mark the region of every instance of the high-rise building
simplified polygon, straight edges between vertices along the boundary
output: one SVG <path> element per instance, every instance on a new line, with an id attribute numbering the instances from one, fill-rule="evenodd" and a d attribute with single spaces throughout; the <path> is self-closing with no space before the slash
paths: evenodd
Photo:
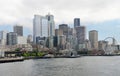
<path id="1" fill-rule="evenodd" d="M 17 33 L 18 36 L 23 36 L 23 26 L 15 25 L 14 28 L 14 32 Z"/>
<path id="2" fill-rule="evenodd" d="M 74 21 L 74 27 L 80 26 L 80 18 L 75 18 Z"/>
<path id="3" fill-rule="evenodd" d="M 33 24 L 33 41 L 36 45 L 36 38 L 39 37 L 48 37 L 48 19 L 46 17 L 38 15 L 34 15 Z"/>
<path id="4" fill-rule="evenodd" d="M 79 27 L 75 27 L 76 31 L 76 35 L 78 42 L 78 44 L 84 44 L 84 42 L 86 38 L 86 27 L 84 26 L 77 26 Z"/>
<path id="5" fill-rule="evenodd" d="M 89 39 L 91 44 L 91 48 L 94 49 L 98 49 L 98 31 L 94 30 L 90 30 L 92 31 L 89 31 Z"/>
<path id="6" fill-rule="evenodd" d="M 48 36 L 55 36 L 55 27 L 54 16 L 50 14 L 48 14 L 49 15 L 46 15 L 47 20 L 48 18 L 48 24 L 49 30 L 48 28 L 49 32 L 48 34 L 50 35 Z"/>
<path id="7" fill-rule="evenodd" d="M 13 32 L 9 32 L 8 34 L 7 32 L 7 45 L 13 45 L 17 44 L 17 33 Z"/>
<path id="8" fill-rule="evenodd" d="M 59 30 L 61 30 L 62 31 L 64 36 L 66 36 L 67 39 L 68 35 L 68 25 L 66 24 L 60 24 L 59 26 Z"/>
<path id="9" fill-rule="evenodd" d="M 49 15 L 46 15 L 47 20 L 48 18 L 48 30 L 49 42 L 49 48 L 52 48 L 54 43 L 54 39 L 53 41 L 55 34 L 55 27 L 54 16 L 50 14 L 48 14 Z"/>
<path id="10" fill-rule="evenodd" d="M 9 32 L 5 31 L 0 31 L 0 44 L 2 45 L 6 45 L 7 39 L 7 33 Z"/>
<path id="11" fill-rule="evenodd" d="M 36 42 L 36 41 L 41 41 L 39 40 L 38 39 L 47 39 L 48 38 L 49 43 L 49 47 L 51 47 L 52 49 L 53 45 L 53 39 L 55 35 L 55 27 L 54 16 L 50 14 L 49 14 L 45 16 L 35 15 L 34 14 L 33 25 L 33 41 L 35 44 L 40 42 Z M 45 37 L 47 38 L 44 38 Z M 37 37 L 37 40 L 36 39 Z"/>

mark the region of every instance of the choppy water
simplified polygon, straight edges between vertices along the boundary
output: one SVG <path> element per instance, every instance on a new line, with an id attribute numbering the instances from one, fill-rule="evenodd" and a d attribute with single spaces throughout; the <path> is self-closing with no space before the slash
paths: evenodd
<path id="1" fill-rule="evenodd" d="M 87 57 L 73 58 L 68 58 L 46 59 L 29 60 L 24 60 L 26 61 L 20 62 L 8 63 L 0 64 L 0 76 L 120 76 L 120 57 L 114 56 L 105 56 L 107 57 L 103 56 L 104 57 L 100 56 L 85 56 Z"/>

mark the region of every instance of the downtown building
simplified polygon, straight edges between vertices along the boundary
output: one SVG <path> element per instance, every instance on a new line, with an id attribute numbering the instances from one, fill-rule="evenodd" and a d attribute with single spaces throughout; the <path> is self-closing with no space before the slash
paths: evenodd
<path id="1" fill-rule="evenodd" d="M 77 46 L 79 50 L 81 50 L 85 48 L 85 44 L 86 36 L 86 27 L 84 26 L 77 26 L 79 27 L 75 27 L 76 33 L 77 42 L 78 46 Z"/>
<path id="2" fill-rule="evenodd" d="M 80 18 L 74 18 L 74 28 L 80 26 Z"/>
<path id="3" fill-rule="evenodd" d="M 76 30 L 76 34 L 77 42 L 79 43 L 77 43 L 79 46 L 78 45 L 79 49 L 85 48 L 85 44 L 86 34 L 86 27 L 84 26 L 80 26 L 80 18 L 75 18 L 74 21 L 74 29 Z"/>
<path id="4" fill-rule="evenodd" d="M 94 30 L 90 30 L 92 31 L 89 31 L 89 39 L 91 44 L 91 48 L 94 49 L 98 49 L 98 31 Z"/>
<path id="5" fill-rule="evenodd" d="M 57 41 L 57 46 L 59 50 L 63 50 L 66 49 L 66 44 L 68 40 L 68 30 L 69 28 L 67 24 L 60 24 L 59 27 L 60 28 L 55 30 L 55 34 Z"/>
<path id="6" fill-rule="evenodd" d="M 13 28 L 15 33 L 17 33 L 18 36 L 23 36 L 23 26 L 17 25 L 16 24 Z"/>
<path id="7" fill-rule="evenodd" d="M 47 42 L 48 44 L 47 43 L 48 47 L 53 47 L 53 38 L 55 34 L 55 29 L 54 16 L 49 14 L 45 16 L 38 15 L 34 15 L 33 24 L 33 43 L 36 44 L 42 44 Z"/>
<path id="8" fill-rule="evenodd" d="M 16 24 L 13 28 L 14 33 L 18 34 L 17 35 L 17 44 L 20 45 L 27 44 L 27 38 L 23 36 L 23 26 L 17 25 Z"/>
<path id="9" fill-rule="evenodd" d="M 46 17 L 48 21 L 48 47 L 51 48 L 54 46 L 54 42 L 55 30 L 55 25 L 54 16 L 50 14 L 46 15 Z"/>
<path id="10" fill-rule="evenodd" d="M 17 33 L 13 32 L 9 32 L 8 34 L 7 32 L 7 45 L 16 45 L 17 43 Z"/>
<path id="11" fill-rule="evenodd" d="M 75 49 L 75 48 L 77 44 L 75 43 L 77 43 L 76 40 L 77 42 L 76 37 L 76 32 L 74 28 L 71 28 L 67 25 L 69 24 L 60 24 L 59 27 L 59 29 L 56 29 L 55 32 L 56 40 L 57 44 L 56 44 L 58 48 L 62 50 L 67 49 Z"/>
<path id="12" fill-rule="evenodd" d="M 5 31 L 0 31 L 0 45 L 6 45 L 7 43 L 7 33 L 9 32 Z"/>
<path id="13" fill-rule="evenodd" d="M 32 44 L 32 39 L 33 39 L 32 35 L 28 35 L 27 39 L 27 43 L 30 44 Z"/>
<path id="14" fill-rule="evenodd" d="M 78 43 L 79 44 L 84 44 L 86 37 L 86 27 L 84 26 L 77 26 L 79 27 L 75 27 L 76 31 L 76 35 Z"/>
<path id="15" fill-rule="evenodd" d="M 67 24 L 60 24 L 59 26 L 59 30 L 62 35 L 66 36 L 67 39 L 68 36 L 68 32 L 69 28 Z"/>

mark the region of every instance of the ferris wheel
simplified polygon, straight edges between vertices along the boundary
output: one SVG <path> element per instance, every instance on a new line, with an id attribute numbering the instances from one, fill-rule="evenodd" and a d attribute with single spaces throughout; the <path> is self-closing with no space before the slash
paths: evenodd
<path id="1" fill-rule="evenodd" d="M 106 54 L 113 54 L 116 49 L 116 46 L 117 42 L 114 37 L 108 37 L 104 39 L 104 42 L 106 42 L 105 47 L 104 45 L 103 49 L 105 53 Z"/>

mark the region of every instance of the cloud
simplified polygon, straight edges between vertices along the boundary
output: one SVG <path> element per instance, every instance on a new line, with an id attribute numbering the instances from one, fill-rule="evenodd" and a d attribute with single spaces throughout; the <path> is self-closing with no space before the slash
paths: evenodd
<path id="1" fill-rule="evenodd" d="M 118 0 L 73 0 L 75 1 L 71 0 L 0 0 L 0 25 L 6 24 L 10 24 L 12 25 L 17 24 L 17 23 L 29 28 L 32 30 L 32 20 L 34 16 L 34 14 L 45 15 L 49 12 L 54 15 L 55 19 L 55 20 L 57 24 L 66 22 L 67 23 L 73 23 L 73 19 L 76 17 L 79 17 L 83 23 L 91 22 L 92 23 L 96 23 L 105 21 L 109 20 L 120 19 L 120 9 L 119 11 L 120 5 L 119 6 L 120 1 Z"/>

